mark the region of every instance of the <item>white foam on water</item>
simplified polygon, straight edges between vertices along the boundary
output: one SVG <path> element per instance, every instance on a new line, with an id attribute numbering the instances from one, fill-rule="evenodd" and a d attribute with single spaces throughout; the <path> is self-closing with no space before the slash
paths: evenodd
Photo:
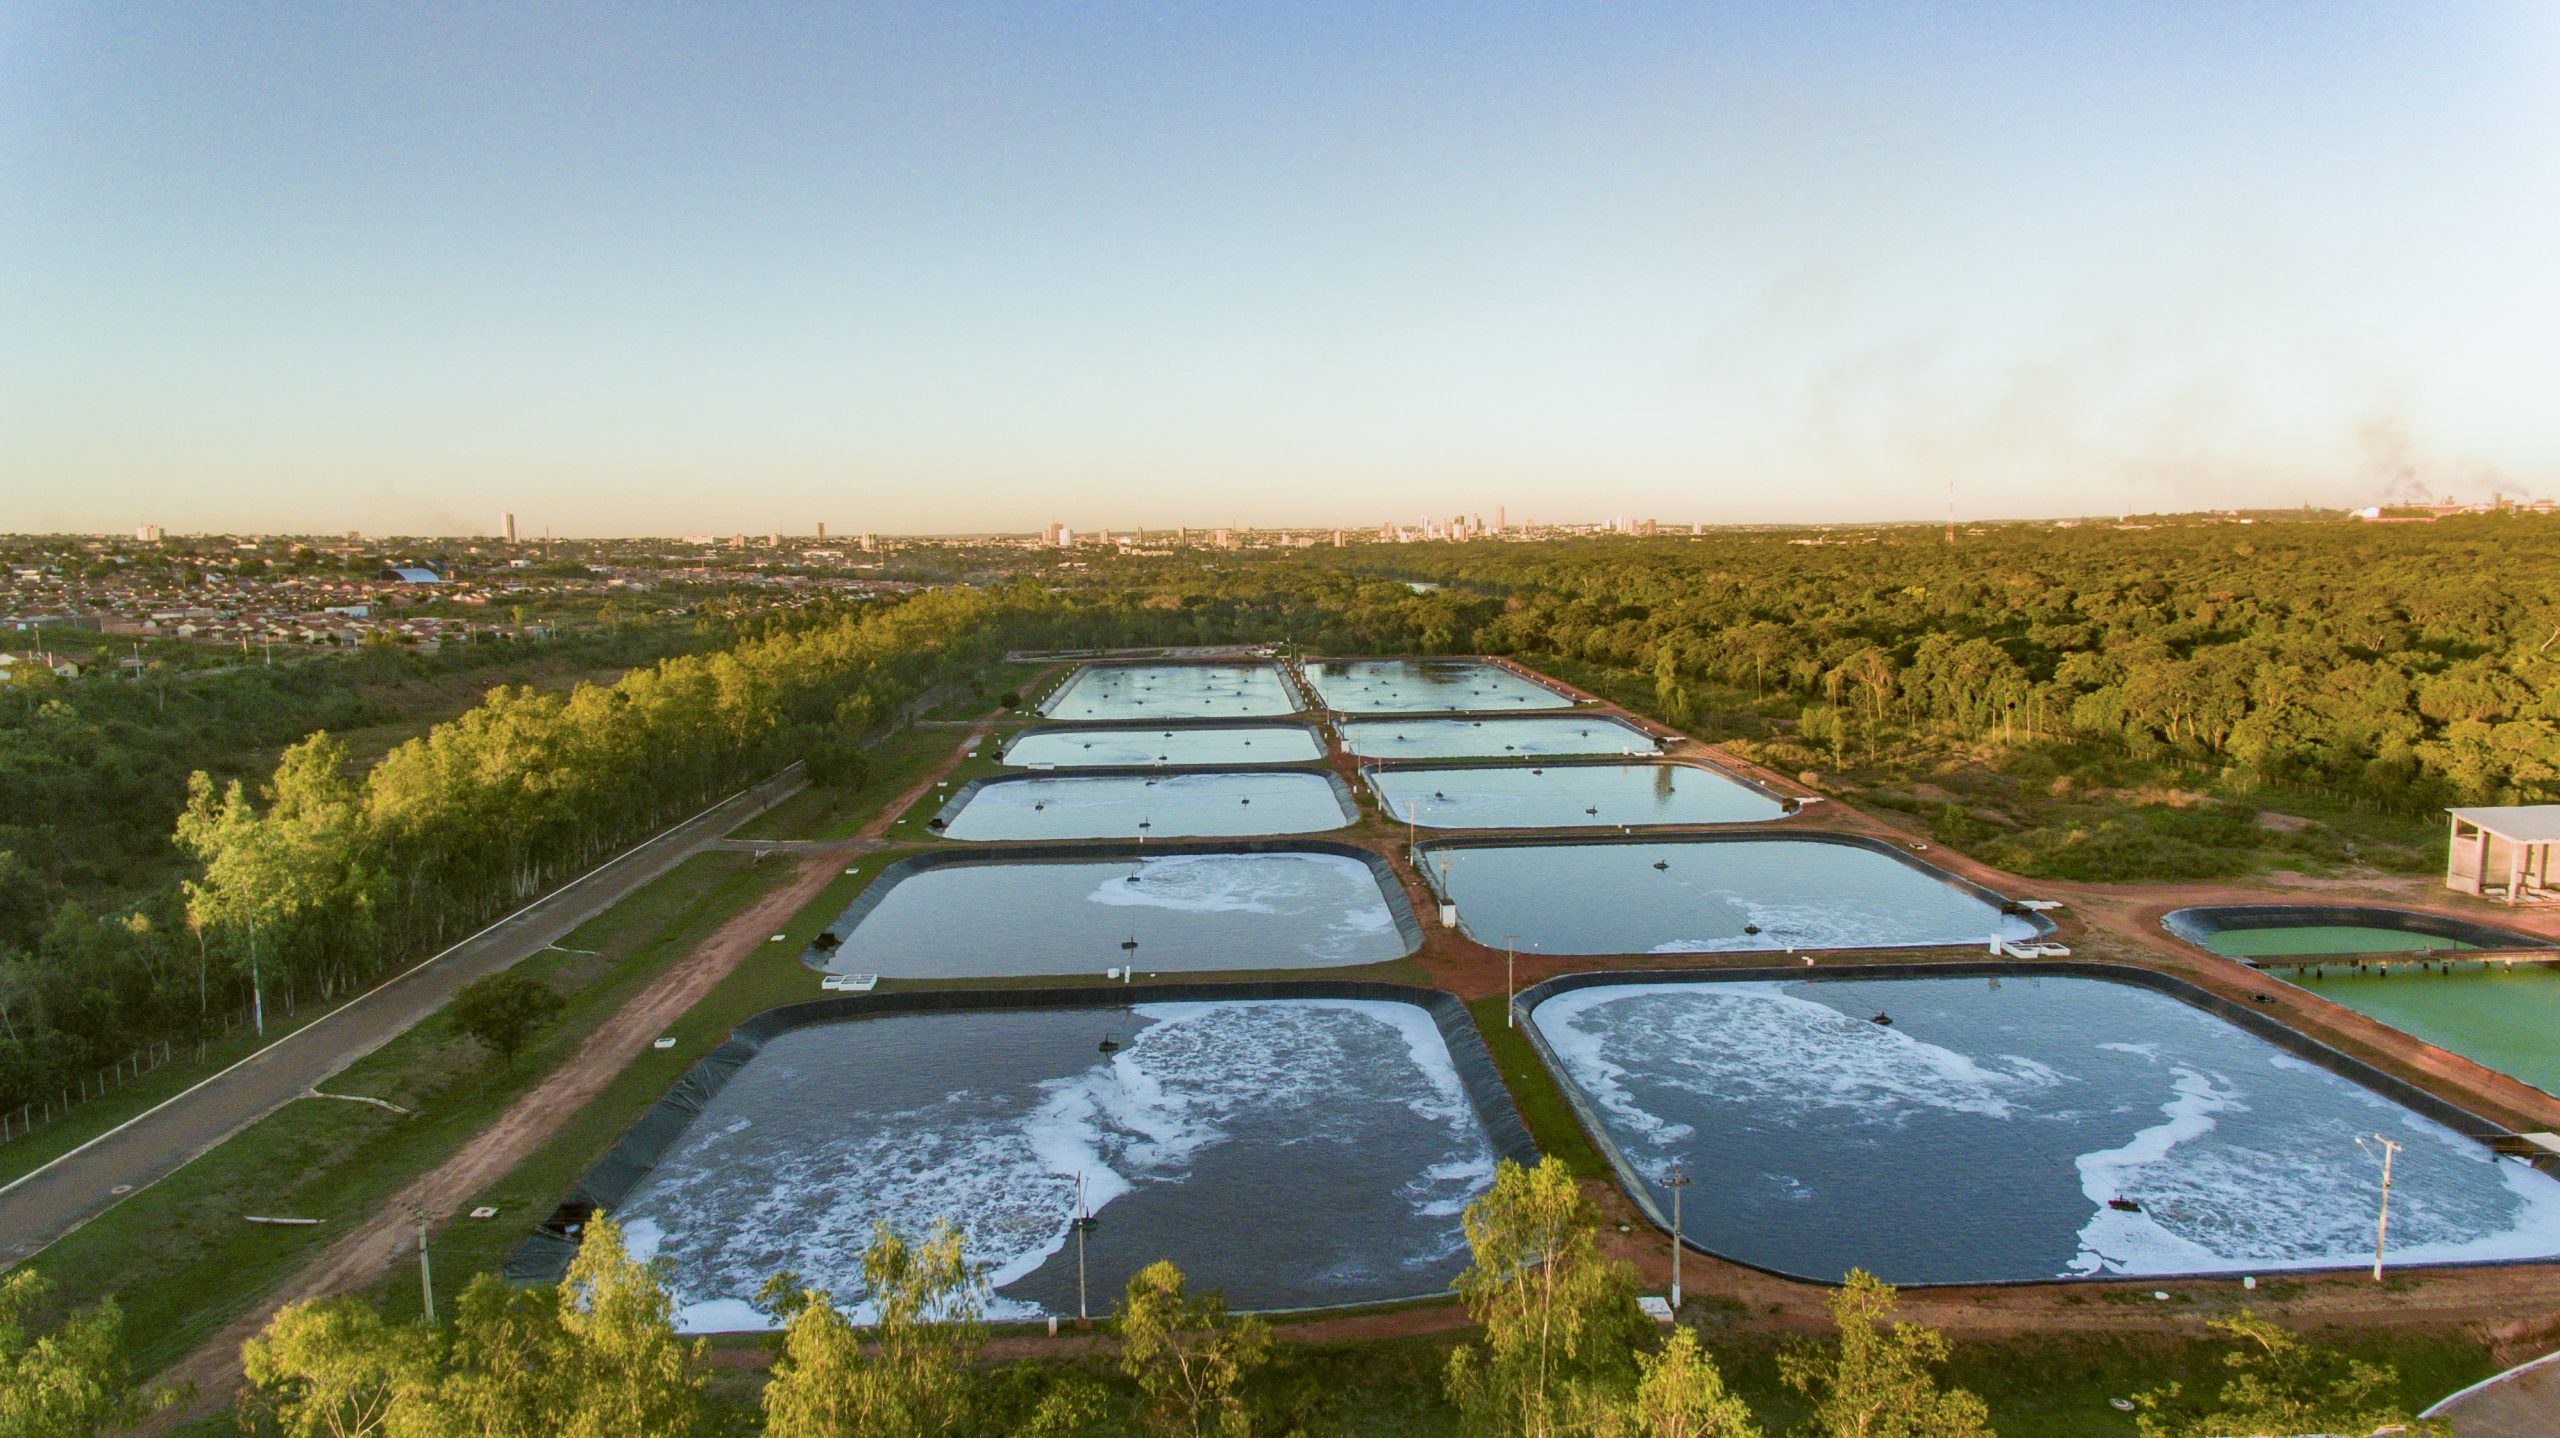
<path id="1" fill-rule="evenodd" d="M 2064 1082 L 2046 1065 L 2006 1058 L 2000 1068 L 1917 1038 L 1901 1027 L 1878 1025 L 1790 993 L 1776 982 L 1614 984 L 1571 990 L 1541 1002 L 1530 1016 L 1577 1085 L 1654 1148 L 1670 1148 L 1693 1132 L 1641 1106 L 1625 1084 L 1631 1072 L 1641 1072 L 1645 1080 L 1724 1101 L 1747 1103 L 1775 1114 L 1824 1110 L 1850 1113 L 1863 1122 L 1894 1123 L 1916 1109 L 1937 1109 L 2007 1120 L 2026 1096 Z M 1650 1173 L 1668 1168 L 1669 1160 L 1630 1151 L 1627 1158 Z"/>
<path id="2" fill-rule="evenodd" d="M 2172 1099 L 2160 1106 L 2164 1122 L 2144 1128 L 2118 1148 L 2082 1155 L 2075 1161 L 2094 1214 L 2081 1231 L 2072 1273 L 2133 1275 L 2356 1266 L 2371 1261 L 2378 1201 L 2379 1164 L 2356 1146 L 2358 1113 L 2369 1113 L 2413 1136 L 2396 1163 L 2387 1263 L 2441 1263 L 2560 1256 L 2560 1183 L 2495 1154 L 2441 1124 L 2292 1055 L 2271 1055 L 2266 1068 L 2315 1084 L 2347 1102 L 2338 1110 L 2271 1113 L 2276 1128 L 2258 1140 L 2232 1134 L 2230 1124 L 2254 1110 L 2241 1079 L 2170 1061 Z M 2498 1185 L 2480 1185 L 2477 1164 L 2494 1165 Z M 2138 1213 L 2108 1207 L 2119 1196 L 2140 1204 Z"/>
<path id="3" fill-rule="evenodd" d="M 1384 891 L 1366 862 L 1347 856 L 1323 853 L 1262 853 L 1147 857 L 1133 868 L 1141 882 L 1128 883 L 1129 872 L 1110 865 L 1085 898 L 1106 907 L 1202 914 L 1233 913 L 1292 916 L 1320 922 L 1323 927 L 1293 936 L 1311 957 L 1346 957 L 1366 953 L 1376 937 L 1393 932 L 1396 923 Z"/>
<path id="4" fill-rule="evenodd" d="M 739 1299 L 783 1267 L 829 1292 L 859 1321 L 870 1321 L 859 1266 L 875 1220 L 913 1238 L 944 1217 L 955 1223 L 993 1290 L 1033 1273 L 1070 1242 L 1077 1174 L 1085 1175 L 1087 1205 L 1097 1213 L 1143 1184 L 1180 1183 L 1202 1152 L 1231 1140 L 1234 1124 L 1250 1115 L 1287 1115 L 1287 1127 L 1346 1135 L 1345 1080 L 1357 1077 L 1361 1103 L 1400 1103 L 1446 1135 L 1400 1192 L 1417 1217 L 1448 1219 L 1491 1182 L 1494 1157 L 1443 1041 L 1427 1012 L 1406 1003 L 1347 1000 L 1274 1000 L 1143 1005 L 1134 1011 L 1148 1022 L 1111 1058 L 1039 1085 L 1031 1108 L 1009 1114 L 962 1089 L 931 1107 L 866 1117 L 862 1130 L 768 1160 L 751 1176 L 728 1164 L 699 1164 L 705 1147 L 687 1138 L 634 1194 L 626 1227 L 637 1251 L 669 1255 L 686 1332 L 770 1327 L 770 1321 Z M 1346 1015 L 1388 1025 L 1402 1041 L 1411 1066 L 1388 1073 L 1350 1060 L 1341 1023 Z M 1432 1251 L 1401 1262 L 1434 1262 L 1464 1244 L 1454 1222 Z M 1036 1318 L 1037 1306 L 994 1297 L 990 1317 Z"/>

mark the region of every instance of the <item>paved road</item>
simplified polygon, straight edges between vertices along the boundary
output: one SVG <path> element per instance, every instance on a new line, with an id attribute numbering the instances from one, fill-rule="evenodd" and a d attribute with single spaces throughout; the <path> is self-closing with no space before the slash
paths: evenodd
<path id="1" fill-rule="evenodd" d="M 466 982 L 509 967 L 562 939 L 575 928 L 802 786 L 796 769 L 705 810 L 120 1126 L 0 1189 L 0 1269 L 12 1266 L 274 1111 L 426 1018 Z"/>

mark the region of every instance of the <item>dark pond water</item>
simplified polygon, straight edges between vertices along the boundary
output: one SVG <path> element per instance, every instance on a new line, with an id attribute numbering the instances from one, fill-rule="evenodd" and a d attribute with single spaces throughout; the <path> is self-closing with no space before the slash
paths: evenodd
<path id="1" fill-rule="evenodd" d="M 861 1253 L 877 1221 L 918 1236 L 939 1219 L 956 1223 L 993 1283 L 992 1317 L 1076 1313 L 1076 1263 L 1070 1232 L 1080 1174 L 1099 1225 L 1087 1240 L 1088 1294 L 1102 1314 L 1137 1269 L 1161 1257 L 1245 1309 L 1385 1300 L 1443 1292 L 1465 1262 L 1460 1210 L 1490 1182 L 1494 1156 L 1437 1030 L 1422 1009 L 1398 1002 L 1290 1000 L 1152 1005 L 1115 1009 L 884 1016 L 802 1029 L 775 1038 L 713 1098 L 621 1210 L 637 1253 L 664 1259 L 688 1331 L 768 1327 L 747 1302 L 768 1275 L 788 1268 L 862 1317 Z"/>
<path id="2" fill-rule="evenodd" d="M 1360 860 L 1336 854 L 1284 852 L 964 863 L 919 870 L 897 880 L 850 930 L 832 953 L 813 949 L 811 957 L 832 972 L 874 973 L 893 978 L 1098 974 L 1119 966 L 1154 972 L 1327 967 L 1383 962 L 1403 956 L 1410 948 L 1373 868 Z"/>
<path id="3" fill-rule="evenodd" d="M 1769 1268 L 1828 1281 L 1859 1265 L 1892 1282 L 1950 1282 L 2357 1266 L 2371 1261 L 2379 1167 L 2355 1142 L 2380 1132 L 2403 1144 L 2394 1166 L 2389 1259 L 2400 1263 L 2560 1256 L 2560 1183 L 2166 994 L 2086 977 L 1640 983 L 1566 991 L 1538 1005 L 1530 1019 L 1597 1110 L 1640 1184 L 1658 1185 L 1676 1161 L 1701 1182 L 1687 1193 L 1683 1228 L 1702 1248 Z"/>

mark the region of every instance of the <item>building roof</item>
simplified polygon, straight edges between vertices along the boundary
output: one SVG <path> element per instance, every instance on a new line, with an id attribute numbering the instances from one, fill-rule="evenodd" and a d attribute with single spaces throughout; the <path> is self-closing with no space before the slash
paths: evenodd
<path id="1" fill-rule="evenodd" d="M 384 579 L 405 583 L 442 583 L 441 577 L 431 569 L 422 567 L 405 567 L 395 566 L 383 570 Z"/>
<path id="2" fill-rule="evenodd" d="M 2560 804 L 2452 808 L 2448 812 L 2454 816 L 2511 842 L 2535 844 L 2560 842 Z"/>

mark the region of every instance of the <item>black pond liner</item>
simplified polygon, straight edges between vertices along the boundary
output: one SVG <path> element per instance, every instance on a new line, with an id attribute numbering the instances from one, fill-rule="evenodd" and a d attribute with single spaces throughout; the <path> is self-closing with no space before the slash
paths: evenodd
<path id="1" fill-rule="evenodd" d="M 2210 939 L 2221 933 L 2279 928 L 2346 926 L 2377 928 L 2450 939 L 2490 951 L 2550 950 L 2560 959 L 2560 943 L 2460 918 L 2421 911 L 2358 905 L 2267 904 L 2199 906 L 2174 910 L 2161 918 L 2161 927 L 2176 938 L 2211 952 Z M 2344 952 L 2335 954 L 2290 954 L 2238 960 L 2258 967 L 2277 962 L 2288 966 L 2323 959 L 2346 961 L 2360 958 L 2388 962 L 2418 962 L 2421 954 Z M 2457 951 L 2432 955 L 2432 960 L 2460 962 L 2470 957 Z"/>
<path id="2" fill-rule="evenodd" d="M 1303 732 L 1316 742 L 1320 755 L 1327 750 L 1326 739 L 1319 726 L 1300 715 L 1274 715 L 1188 719 L 1065 720 L 1035 724 L 1016 731 L 1002 746 L 1003 762 L 1010 764 L 1012 750 L 1024 739 L 1043 734 L 1088 732 L 1122 734 L 1199 730 L 1288 729 Z M 1095 768 L 1078 767 L 1050 772 L 1096 773 Z M 1150 773 L 1166 773 L 1169 766 L 1147 766 Z M 1321 760 L 1290 761 L 1304 766 Z M 1282 765 L 1259 766 L 1255 769 L 1287 767 Z"/>
<path id="3" fill-rule="evenodd" d="M 1356 726 L 1384 726 L 1417 721 L 1464 722 L 1490 729 L 1503 725 L 1530 723 L 1577 723 L 1604 726 L 1623 731 L 1658 748 L 1665 739 L 1635 720 L 1614 715 L 1566 710 L 1540 710 L 1532 711 L 1460 711 L 1436 714 L 1389 712 L 1346 713 L 1336 717 L 1336 731 Z M 1474 762 L 1511 763 L 1592 758 L 1643 759 L 1645 755 L 1569 755 L 1515 754 L 1434 758 L 1393 759 L 1380 756 L 1357 756 L 1364 764 L 1453 766 Z M 1344 743 L 1345 753 L 1350 753 L 1347 737 Z"/>
<path id="4" fill-rule="evenodd" d="M 1494 714 L 1524 717 L 1555 717 L 1592 706 L 1593 702 L 1574 698 L 1561 687 L 1559 682 L 1507 659 L 1496 656 L 1461 654 L 1393 654 L 1353 656 L 1306 656 L 1298 660 L 1291 678 L 1303 686 L 1303 697 L 1310 710 L 1327 713 L 1339 721 L 1410 720 L 1433 718 L 1479 718 Z M 1308 664 L 1409 663 L 1473 664 L 1497 669 L 1551 692 L 1561 703 L 1536 709 L 1415 711 L 1332 710 L 1327 707 L 1313 680 L 1299 678 Z"/>
<path id="5" fill-rule="evenodd" d="M 1888 841 L 1871 836 L 1823 831 L 1795 831 L 1750 824 L 1606 833 L 1572 830 L 1528 836 L 1530 831 L 1477 832 L 1427 840 L 1415 844 L 1412 860 L 1435 895 L 1444 903 L 1454 902 L 1439 886 L 1440 876 L 1426 858 L 1434 849 L 1536 848 L 1614 844 L 1697 845 L 1732 843 L 1745 844 L 1777 841 L 1835 844 L 1881 854 L 1971 896 L 2034 928 L 2039 938 L 2053 934 L 2058 926 L 2041 912 L 2019 908 L 2005 896 L 1921 858 Z M 1961 945 L 1884 945 L 1857 946 L 1856 951 L 1900 947 L 1947 948 Z M 1796 952 L 1847 952 L 1851 949 L 1801 949 Z M 1753 955 L 1769 952 L 1755 949 L 1732 952 Z M 1717 957 L 1713 951 L 1685 957 Z"/>
<path id="6" fill-rule="evenodd" d="M 1934 963 L 1874 963 L 1847 968 L 1761 967 L 1690 971 L 1639 970 L 1575 973 L 1547 980 L 1518 993 L 1512 1002 L 1518 1030 L 1532 1047 L 1596 1148 L 1607 1158 L 1620 1187 L 1656 1229 L 1668 1236 L 1671 1226 L 1651 1187 L 1613 1142 L 1587 1094 L 1570 1077 L 1530 1017 L 1538 1004 L 1568 991 L 1599 986 L 1753 982 L 1854 982 L 1904 979 L 2077 977 L 2124 984 L 2161 993 L 2231 1024 L 2297 1058 L 2341 1077 L 2488 1147 L 2515 1137 L 2509 1130 L 2284 1025 L 2248 1005 L 2228 1000 L 2177 978 L 2138 967 L 2076 960 L 2008 961 L 1981 960 Z M 1912 1288 L 2049 1286 L 2109 1282 L 2160 1284 L 2185 1281 L 2236 1281 L 2247 1269 L 2182 1273 L 2068 1276 L 2050 1278 L 1922 1281 L 1895 1285 Z M 1718 1253 L 1691 1239 L 1686 1248 L 1746 1268 L 1797 1281 L 1836 1286 L 1840 1277 L 1797 1273 Z M 2496 1268 L 2549 1263 L 2548 1259 L 2507 1259 L 2428 1264 L 2424 1268 Z M 2284 1268 L 2284 1275 L 2359 1271 L 2370 1265 L 2359 1263 L 2320 1268 Z"/>
<path id="7" fill-rule="evenodd" d="M 968 865 L 1066 861 L 1132 861 L 1147 857 L 1316 853 L 1363 862 L 1377 882 L 1408 955 L 1420 947 L 1424 933 L 1401 884 L 1384 858 L 1360 846 L 1318 838 L 1270 836 L 1257 838 L 1173 840 L 1142 845 L 1129 841 L 991 841 L 980 847 L 929 850 L 903 857 L 883 866 L 820 935 L 834 935 L 840 945 L 900 881 L 926 870 Z M 814 940 L 800 957 L 807 967 L 826 972 L 829 952 Z"/>
<path id="8" fill-rule="evenodd" d="M 1279 674 L 1283 687 L 1299 705 L 1293 713 L 1265 716 L 1267 721 L 1287 720 L 1297 714 L 1314 712 L 1317 707 L 1290 676 L 1287 665 L 1278 659 L 1194 657 L 1189 656 L 1155 659 L 1133 658 L 1096 659 L 1080 663 L 1035 706 L 1034 713 L 1045 719 L 1052 717 L 1051 706 L 1083 679 L 1088 672 L 1117 669 L 1201 668 L 1274 670 Z M 1058 720 L 1060 724 L 1115 723 L 1124 721 L 1096 721 Z M 1141 721 L 1162 726 L 1174 716 L 1161 716 L 1157 719 Z"/>
<path id="9" fill-rule="evenodd" d="M 1132 778 L 1159 779 L 1205 775 L 1231 775 L 1253 779 L 1296 773 L 1319 776 L 1326 780 L 1340 810 L 1343 828 L 1357 822 L 1360 816 L 1351 791 L 1343 779 L 1319 760 L 1277 765 L 1239 767 L 1229 764 L 1174 766 L 1103 766 L 1047 771 L 1029 771 L 974 778 L 959 786 L 927 823 L 940 833 L 978 792 L 989 787 L 1040 782 L 1053 783 L 1074 779 Z M 1008 842 L 1000 840 L 954 840 L 974 844 Z"/>
<path id="10" fill-rule="evenodd" d="M 1496 770 L 1596 768 L 1683 768 L 1701 770 L 1783 806 L 1798 802 L 1732 770 L 1706 760 L 1687 757 L 1597 754 L 1560 756 L 1472 756 L 1445 758 L 1360 759 L 1360 769 L 1364 777 L 1379 772 L 1422 770 Z M 1663 828 L 1706 827 L 1699 821 L 1679 821 L 1668 824 L 1641 827 Z M 1793 817 L 1802 811 L 1800 804 L 1779 817 Z M 1385 802 L 1373 777 L 1368 786 Z"/>
<path id="11" fill-rule="evenodd" d="M 1496 1157 L 1533 1167 L 1539 1157 L 1464 1003 L 1442 990 L 1370 981 L 1192 982 L 1048 989 L 930 990 L 837 996 L 769 1009 L 736 1026 L 724 1043 L 700 1060 L 625 1133 L 549 1217 L 510 1254 L 501 1271 L 508 1282 L 553 1284 L 564 1280 L 577 1249 L 576 1229 L 597 1212 L 615 1210 L 635 1190 L 715 1095 L 775 1037 L 801 1028 L 899 1014 L 1113 1008 L 1152 1003 L 1308 999 L 1350 999 L 1409 1003 L 1430 1014 Z"/>

